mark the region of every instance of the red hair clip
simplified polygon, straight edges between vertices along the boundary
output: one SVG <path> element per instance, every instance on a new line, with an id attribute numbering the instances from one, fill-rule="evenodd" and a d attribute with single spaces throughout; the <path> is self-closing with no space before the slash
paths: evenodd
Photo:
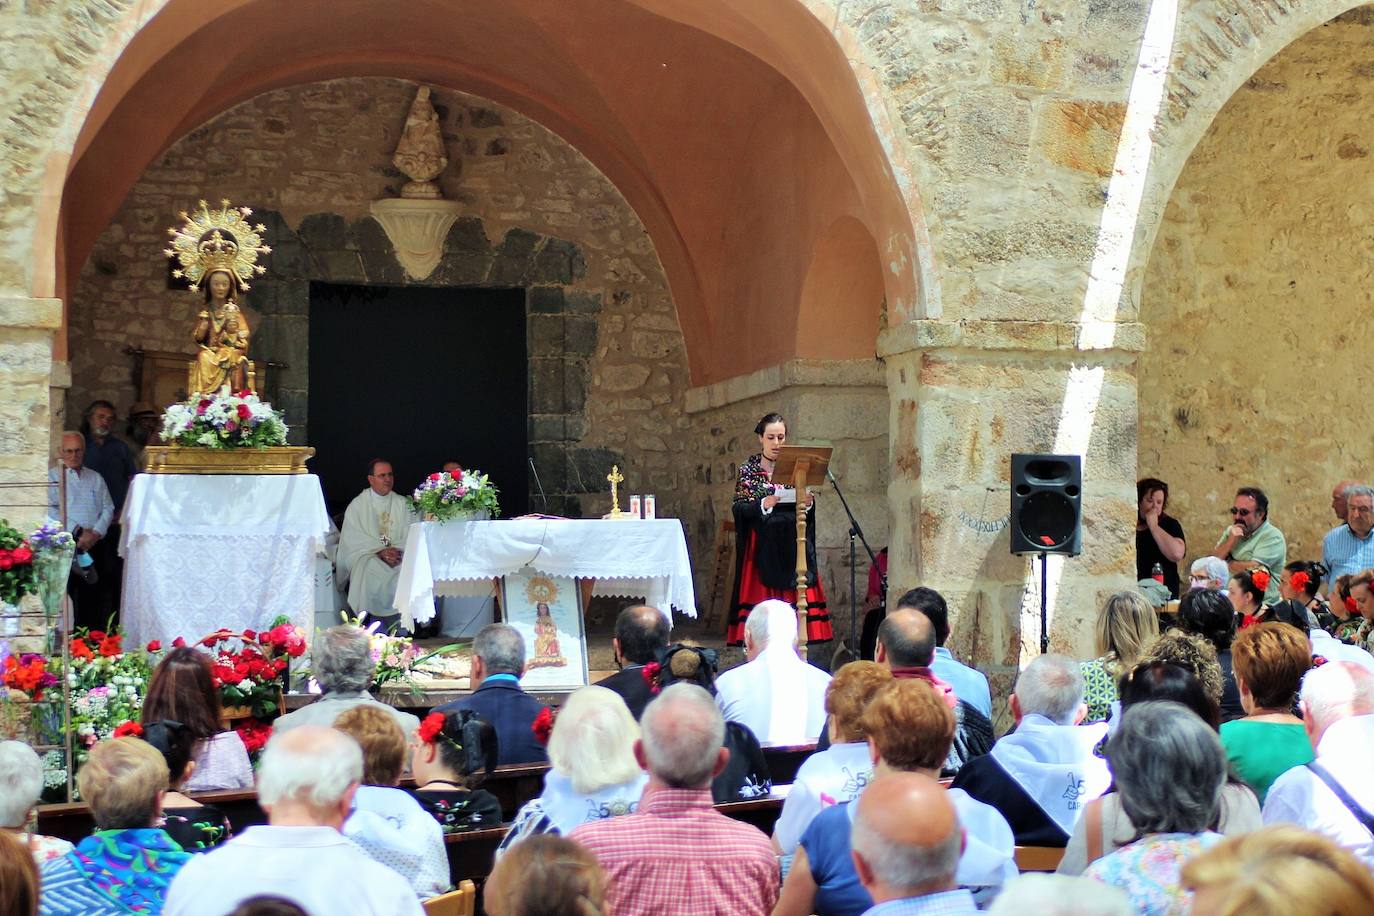
<path id="1" fill-rule="evenodd" d="M 1309 575 L 1305 572 L 1296 572 L 1290 578 L 1290 584 L 1293 589 L 1300 591 L 1305 591 L 1310 581 Z"/>
<path id="2" fill-rule="evenodd" d="M 1266 571 L 1262 569 L 1251 570 L 1251 579 L 1255 586 L 1262 591 L 1267 591 L 1270 581 L 1270 574 Z"/>

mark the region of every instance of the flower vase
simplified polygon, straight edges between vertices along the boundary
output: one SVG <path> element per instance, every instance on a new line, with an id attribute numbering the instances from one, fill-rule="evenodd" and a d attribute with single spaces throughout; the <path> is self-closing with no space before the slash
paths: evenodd
<path id="1" fill-rule="evenodd" d="M 43 607 L 46 620 L 46 653 L 50 658 L 61 654 L 64 636 L 61 625 L 61 604 L 67 585 L 75 552 L 75 544 L 66 547 L 47 549 L 36 552 L 33 562 L 38 591 Z"/>

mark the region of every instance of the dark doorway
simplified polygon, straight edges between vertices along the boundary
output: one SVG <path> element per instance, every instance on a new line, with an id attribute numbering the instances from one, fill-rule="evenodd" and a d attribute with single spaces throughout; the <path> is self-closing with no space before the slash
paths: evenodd
<path id="1" fill-rule="evenodd" d="M 396 492 L 409 495 L 423 475 L 439 470 L 448 459 L 486 472 L 499 489 L 502 515 L 513 516 L 527 512 L 527 374 L 525 294 L 521 289 L 390 287 L 310 283 L 308 432 L 317 453 L 308 466 L 320 477 L 331 514 L 339 513 L 366 485 L 366 461 L 383 456 L 394 462 Z"/>

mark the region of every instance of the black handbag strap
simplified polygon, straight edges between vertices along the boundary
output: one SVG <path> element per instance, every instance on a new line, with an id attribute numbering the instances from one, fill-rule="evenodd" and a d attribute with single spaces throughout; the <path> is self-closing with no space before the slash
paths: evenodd
<path id="1" fill-rule="evenodd" d="M 1374 835 L 1374 817 L 1366 809 L 1353 799 L 1340 783 L 1323 767 L 1314 760 L 1305 764 L 1335 795 L 1365 829 Z"/>

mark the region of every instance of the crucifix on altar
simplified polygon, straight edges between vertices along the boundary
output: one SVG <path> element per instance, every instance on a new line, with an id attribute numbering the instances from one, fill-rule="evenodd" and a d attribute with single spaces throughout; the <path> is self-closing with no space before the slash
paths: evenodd
<path id="1" fill-rule="evenodd" d="M 772 471 L 772 481 L 793 487 L 799 501 L 807 487 L 821 487 L 824 483 L 833 449 L 828 446 L 798 446 L 784 445 L 780 450 Z M 807 657 L 807 588 L 808 578 L 806 528 L 806 512 L 799 510 L 796 514 L 797 542 L 797 560 L 796 610 L 798 623 L 798 650 L 802 657 Z"/>

